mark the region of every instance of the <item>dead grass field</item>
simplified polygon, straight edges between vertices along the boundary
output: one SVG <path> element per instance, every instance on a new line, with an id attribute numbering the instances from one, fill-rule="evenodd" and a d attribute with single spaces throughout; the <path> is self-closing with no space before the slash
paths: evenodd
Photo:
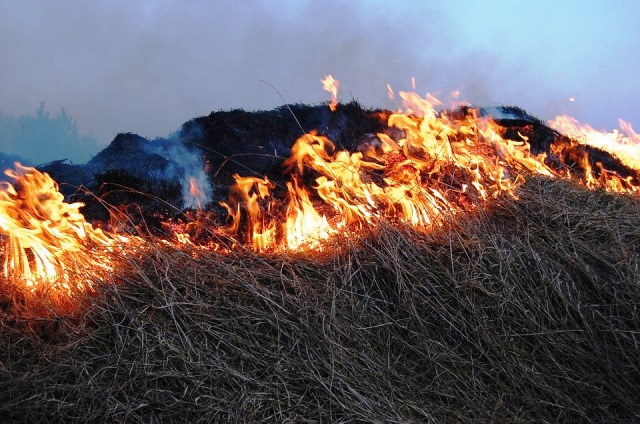
<path id="1" fill-rule="evenodd" d="M 347 234 L 331 242 L 323 255 L 297 254 L 266 255 L 243 250 L 228 254 L 192 252 L 162 245 L 127 260 L 78 313 L 37 319 L 4 283 L 0 292 L 0 417 L 2 422 L 386 422 L 640 422 L 640 203 L 637 198 L 590 191 L 563 181 L 532 178 L 518 190 L 519 200 L 503 199 L 483 212 L 461 217 L 430 233 L 383 222 L 376 229 Z"/>

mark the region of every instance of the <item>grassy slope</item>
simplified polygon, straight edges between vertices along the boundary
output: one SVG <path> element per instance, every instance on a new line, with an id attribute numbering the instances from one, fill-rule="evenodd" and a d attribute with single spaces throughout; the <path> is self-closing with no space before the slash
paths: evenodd
<path id="1" fill-rule="evenodd" d="M 384 224 L 378 230 L 335 242 L 337 247 L 320 258 L 300 256 L 269 256 L 243 252 L 228 256 L 210 254 L 194 259 L 184 252 L 162 247 L 124 265 L 119 272 L 123 285 L 107 287 L 82 316 L 35 321 L 0 313 L 0 416 L 6 421 L 50 421 L 65 420 L 134 422 L 169 421 L 266 421 L 465 422 L 562 421 L 627 422 L 640 420 L 640 311 L 640 201 L 626 197 L 588 191 L 565 182 L 531 179 L 521 189 L 518 201 L 504 200 L 490 210 L 465 217 L 430 235 Z"/>

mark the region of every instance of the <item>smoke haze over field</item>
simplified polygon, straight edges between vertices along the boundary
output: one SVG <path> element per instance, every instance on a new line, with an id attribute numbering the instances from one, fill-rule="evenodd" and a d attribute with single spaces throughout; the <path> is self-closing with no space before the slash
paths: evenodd
<path id="1" fill-rule="evenodd" d="M 62 108 L 76 120 L 80 133 L 95 137 L 98 142 L 68 147 L 75 154 L 88 158 L 120 132 L 134 132 L 147 137 L 166 136 L 191 118 L 226 108 L 271 109 L 284 103 L 265 81 L 277 88 L 288 103 L 328 101 L 330 95 L 322 90 L 320 79 L 329 73 L 341 82 L 339 100 L 356 99 L 366 106 L 396 108 L 398 104 L 387 99 L 387 82 L 396 90 L 411 89 L 411 77 L 415 77 L 419 94 L 429 92 L 446 101 L 451 90 L 459 89 L 462 99 L 478 105 L 510 104 L 519 106 L 544 120 L 565 112 L 597 128 L 615 129 L 619 117 L 640 127 L 640 100 L 637 77 L 640 66 L 640 4 L 633 0 L 601 1 L 451 1 L 446 2 L 388 1 L 182 1 L 59 0 L 0 0 L 0 112 L 14 116 L 32 114 L 43 100 L 54 114 Z M 52 160 L 69 156 L 58 150 Z"/>

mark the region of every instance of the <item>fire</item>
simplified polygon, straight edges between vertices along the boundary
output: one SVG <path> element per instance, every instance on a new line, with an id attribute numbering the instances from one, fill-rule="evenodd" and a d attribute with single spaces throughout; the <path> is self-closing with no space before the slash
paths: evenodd
<path id="1" fill-rule="evenodd" d="M 604 132 L 598 131 L 587 125 L 582 125 L 576 119 L 566 115 L 561 115 L 546 123 L 552 128 L 578 141 L 578 143 L 592 146 L 607 152 L 611 154 L 627 166 L 636 170 L 640 169 L 640 136 L 635 132 L 630 124 L 621 119 L 618 121 L 622 132 L 615 130 L 611 132 Z"/>
<path id="2" fill-rule="evenodd" d="M 436 225 L 443 217 L 443 212 L 456 213 L 464 209 L 458 204 L 459 198 L 487 200 L 503 192 L 514 194 L 515 179 L 506 173 L 507 166 L 513 172 L 535 171 L 551 176 L 551 170 L 530 154 L 527 145 L 503 140 L 489 120 L 479 120 L 472 117 L 459 121 L 450 120 L 445 114 L 441 116 L 435 111 L 436 101 L 430 98 L 422 99 L 410 93 L 400 92 L 411 114 L 394 114 L 389 117 L 389 126 L 403 130 L 406 137 L 396 142 L 385 134 L 378 134 L 380 145 L 370 147 L 363 152 L 334 151 L 334 144 L 324 137 L 310 134 L 300 138 L 293 147 L 291 157 L 284 164 L 302 174 L 309 168 L 320 174 L 316 179 L 316 192 L 321 199 L 338 213 L 342 225 L 373 223 L 382 216 L 396 218 L 413 225 Z M 461 180 L 466 184 L 456 186 Z"/>
<path id="3" fill-rule="evenodd" d="M 291 155 L 285 162 L 285 173 L 291 177 L 287 185 L 289 201 L 284 218 L 271 198 L 273 184 L 266 179 L 236 176 L 235 195 L 225 204 L 231 217 L 230 233 L 237 234 L 240 230 L 240 222 L 246 222 L 245 231 L 256 250 L 306 248 L 321 249 L 322 241 L 342 229 L 376 224 L 379 219 L 398 220 L 418 227 L 431 228 L 442 224 L 445 219 L 482 206 L 500 196 L 517 197 L 516 189 L 530 173 L 559 178 L 572 178 L 572 172 L 568 165 L 564 169 L 553 168 L 547 163 L 547 154 L 533 155 L 525 135 L 519 141 L 503 138 L 503 128 L 489 118 L 482 118 L 472 109 L 466 114 L 438 110 L 442 103 L 432 96 L 421 97 L 413 93 L 399 92 L 405 111 L 388 116 L 388 127 L 400 130 L 404 137 L 395 140 L 385 133 L 377 134 L 378 142 L 354 152 L 336 150 L 331 140 L 312 132 L 299 138 L 293 146 Z M 588 156 L 573 144 L 553 144 L 551 153 L 575 157 L 575 163 L 584 171 L 583 182 L 587 187 L 632 193 L 638 190 L 638 183 L 603 170 L 596 174 Z M 300 183 L 313 173 L 315 184 L 311 187 L 303 187 Z M 313 206 L 319 202 L 324 205 L 322 214 Z M 640 166 L 628 161 L 635 170 Z M 635 137 L 629 126 L 627 132 Z"/>
<path id="4" fill-rule="evenodd" d="M 392 100 L 395 99 L 395 94 L 390 84 L 387 83 L 387 92 L 388 98 Z"/>
<path id="5" fill-rule="evenodd" d="M 0 188 L 0 234 L 6 237 L 3 274 L 5 278 L 22 281 L 27 289 L 32 292 L 41 287 L 46 287 L 59 297 L 69 295 L 76 289 L 85 290 L 91 288 L 94 279 L 113 268 L 105 253 L 114 245 L 115 240 L 99 229 L 93 228 L 79 211 L 81 203 L 66 203 L 55 182 L 49 175 L 16 163 L 16 170 L 8 170 L 4 173 L 15 181 L 15 185 L 3 182 Z"/>
<path id="6" fill-rule="evenodd" d="M 194 204 L 197 209 L 202 209 L 202 199 L 206 199 L 206 196 L 204 192 L 200 187 L 195 177 L 191 176 L 189 179 L 189 194 L 191 201 L 190 203 Z"/>
<path id="7" fill-rule="evenodd" d="M 335 111 L 337 108 L 337 95 L 338 91 L 339 83 L 332 75 L 328 75 L 321 81 L 323 84 L 323 89 L 329 92 L 332 96 L 331 101 L 329 105 L 331 111 Z"/>
<path id="8" fill-rule="evenodd" d="M 243 221 L 246 221 L 246 233 L 249 234 L 250 241 L 257 250 L 263 250 L 273 245 L 275 238 L 275 222 L 271 221 L 267 221 L 267 215 L 273 207 L 273 202 L 269 202 L 270 190 L 275 186 L 265 177 L 262 179 L 255 177 L 242 177 L 237 174 L 233 176 L 237 183 L 232 187 L 229 202 L 222 202 L 222 205 L 227 209 L 231 223 L 228 228 L 231 233 L 238 233 L 241 229 Z M 264 201 L 268 201 L 266 210 L 260 205 L 260 201 Z"/>
<path id="9" fill-rule="evenodd" d="M 337 231 L 330 226 L 325 216 L 319 214 L 313 206 L 307 191 L 299 187 L 297 180 L 294 178 L 292 182 L 288 182 L 287 186 L 291 200 L 287 208 L 285 229 L 287 237 L 286 244 L 289 249 L 296 249 L 301 247 L 321 249 L 321 241 L 327 239 Z"/>
<path id="10" fill-rule="evenodd" d="M 244 242 L 259 251 L 288 250 L 322 250 L 328 244 L 324 241 L 339 233 L 377 225 L 384 219 L 429 230 L 442 225 L 448 220 L 485 206 L 499 197 L 517 198 L 517 188 L 531 174 L 578 180 L 587 187 L 634 194 L 640 194 L 640 138 L 629 124 L 621 120 L 622 133 L 600 133 L 566 116 L 557 118 L 548 124 L 572 139 L 561 136 L 551 144 L 550 159 L 546 153 L 533 155 L 526 135 L 507 138 L 504 128 L 488 117 L 482 117 L 472 108 L 444 109 L 441 102 L 432 96 L 421 97 L 414 93 L 399 91 L 398 95 L 403 103 L 403 112 L 385 114 L 389 131 L 380 133 L 353 152 L 338 149 L 331 140 L 313 131 L 300 137 L 292 146 L 291 155 L 284 163 L 285 183 L 278 185 L 268 179 L 235 175 L 228 200 L 220 203 L 227 209 L 228 223 L 224 229 L 202 218 L 209 231 L 229 242 L 230 249 Z M 75 290 L 91 288 L 95 281 L 115 268 L 109 254 L 119 241 L 139 240 L 134 237 L 125 238 L 94 228 L 79 211 L 80 203 L 66 203 L 55 182 L 45 173 L 16 164 L 16 169 L 5 171 L 16 183 L 0 185 L 0 234 L 4 239 L 4 278 L 22 282 L 29 292 L 41 287 L 54 288 L 63 296 Z M 585 146 L 593 146 L 611 153 L 631 171 L 627 176 L 618 175 L 590 157 Z M 182 231 L 177 226 L 171 230 L 177 245 L 186 248 L 196 247 L 197 225 Z M 200 179 L 190 177 L 188 190 L 191 198 L 207 200 Z M 333 93 L 332 105 L 335 110 L 338 83 L 329 74 L 323 82 Z M 219 251 L 228 247 L 213 243 L 201 248 Z M 198 200 L 193 202 L 200 210 L 203 204 Z"/>

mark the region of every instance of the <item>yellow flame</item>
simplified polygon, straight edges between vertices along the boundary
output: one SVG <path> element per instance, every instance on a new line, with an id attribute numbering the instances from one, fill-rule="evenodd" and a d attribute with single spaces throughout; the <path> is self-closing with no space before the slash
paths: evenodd
<path id="1" fill-rule="evenodd" d="M 111 266 L 102 253 L 114 244 L 114 240 L 99 229 L 94 228 L 87 222 L 79 211 L 82 203 L 66 203 L 55 181 L 47 174 L 30 167 L 25 167 L 16 162 L 14 170 L 8 170 L 4 173 L 15 181 L 15 185 L 4 182 L 0 187 L 0 233 L 7 237 L 5 251 L 3 275 L 7 278 L 14 278 L 22 281 L 33 290 L 44 283 L 62 292 L 69 291 L 73 288 L 89 288 L 92 284 L 92 279 L 101 273 L 110 270 Z"/>
<path id="2" fill-rule="evenodd" d="M 189 194 L 192 198 L 193 202 L 197 209 L 202 209 L 202 205 L 200 199 L 205 197 L 204 191 L 200 187 L 195 177 L 191 176 L 189 179 Z"/>
<path id="3" fill-rule="evenodd" d="M 552 128 L 563 134 L 576 140 L 581 144 L 589 145 L 610 153 L 624 164 L 629 167 L 637 170 L 640 169 L 640 136 L 635 132 L 630 124 L 621 119 L 619 121 L 620 129 L 623 131 L 613 130 L 612 132 L 598 131 L 585 124 L 584 125 L 574 118 L 567 115 L 560 115 L 546 123 Z"/>
<path id="4" fill-rule="evenodd" d="M 404 108 L 403 112 L 384 114 L 390 132 L 377 134 L 374 140 L 352 152 L 337 149 L 332 141 L 314 131 L 299 138 L 292 147 L 290 156 L 284 163 L 284 171 L 289 179 L 284 186 L 278 187 L 268 179 L 235 175 L 228 201 L 220 203 L 227 209 L 229 222 L 225 229 L 233 237 L 240 235 L 257 250 L 292 249 L 322 250 L 326 240 L 339 232 L 377 224 L 383 218 L 427 229 L 442 225 L 445 220 L 482 206 L 500 196 L 517 197 L 516 188 L 531 174 L 560 178 L 573 178 L 569 168 L 550 168 L 545 154 L 533 155 L 527 137 L 520 133 L 520 142 L 504 138 L 504 129 L 489 118 L 480 117 L 473 108 L 450 112 L 441 109 L 442 103 L 431 95 L 421 97 L 414 93 L 398 92 Z M 66 203 L 50 175 L 16 163 L 16 169 L 5 171 L 16 182 L 0 184 L 0 234 L 5 241 L 3 277 L 23 281 L 30 291 L 47 283 L 64 294 L 74 287 L 90 288 L 94 280 L 115 267 L 107 255 L 118 242 L 138 240 L 106 233 L 88 223 L 80 212 L 81 203 Z M 550 154 L 582 169 L 581 183 L 588 187 L 628 193 L 640 193 L 640 138 L 628 123 L 620 120 L 621 132 L 601 133 L 564 115 L 548 124 L 570 137 L 551 143 Z M 588 156 L 585 144 L 610 152 L 637 174 L 624 178 L 606 170 Z M 189 233 L 176 231 L 174 236 L 178 244 L 187 248 L 196 246 Z M 274 189 L 288 194 L 288 204 L 280 204 L 271 196 Z M 190 194 L 198 198 L 202 190 L 193 177 L 190 181 Z"/>
<path id="5" fill-rule="evenodd" d="M 414 93 L 400 92 L 405 112 L 388 115 L 387 125 L 404 136 L 395 140 L 385 133 L 377 134 L 377 142 L 353 152 L 337 150 L 331 140 L 313 131 L 299 138 L 292 147 L 292 154 L 285 162 L 285 172 L 292 179 L 287 184 L 290 199 L 284 218 L 275 211 L 269 198 L 271 187 L 266 179 L 236 177 L 236 200 L 232 207 L 227 205 L 232 221 L 229 228 L 233 233 L 239 230 L 239 222 L 246 219 L 248 235 L 256 248 L 319 248 L 322 240 L 349 226 L 375 225 L 379 218 L 397 219 L 412 225 L 428 228 L 439 225 L 447 218 L 482 205 L 501 195 L 516 197 L 515 189 L 531 174 L 567 178 L 570 173 L 553 169 L 545 162 L 547 154 L 533 155 L 526 137 L 520 133 L 521 142 L 502 137 L 504 129 L 489 118 L 480 118 L 472 108 L 466 114 L 438 111 L 442 103 L 432 96 L 421 97 Z M 628 176 L 625 180 L 601 169 L 597 177 L 588 157 L 570 143 L 556 143 L 551 146 L 551 153 L 576 156 L 572 160 L 585 172 L 583 183 L 589 187 L 632 193 L 638 189 Z M 331 217 L 322 214 L 312 205 L 311 197 L 320 200 L 333 211 Z M 314 187 L 304 187 L 300 184 L 309 172 L 315 173 Z M 629 126 L 627 133 L 635 136 Z"/>
<path id="6" fill-rule="evenodd" d="M 231 222 L 228 228 L 231 233 L 238 233 L 246 216 L 246 231 L 250 238 L 250 241 L 257 250 L 263 250 L 273 246 L 275 242 L 275 222 L 267 220 L 267 216 L 272 206 L 270 202 L 266 210 L 260 205 L 260 201 L 268 199 L 273 185 L 266 177 L 262 178 L 252 177 L 242 177 L 234 173 L 235 185 L 231 187 L 231 193 L 229 202 L 220 202 L 228 211 Z"/>
<path id="7" fill-rule="evenodd" d="M 290 198 L 290 202 L 287 209 L 287 217 L 285 225 L 286 237 L 286 244 L 289 249 L 308 248 L 322 249 L 321 241 L 325 240 L 335 233 L 335 229 L 330 226 L 325 216 L 319 214 L 313 206 L 307 191 L 299 187 L 297 180 L 294 178 L 292 182 L 287 182 Z"/>
<path id="8" fill-rule="evenodd" d="M 332 75 L 328 75 L 321 81 L 323 85 L 323 89 L 327 91 L 332 95 L 330 104 L 329 105 L 331 111 L 335 111 L 337 108 L 337 95 L 338 91 L 339 83 Z"/>

